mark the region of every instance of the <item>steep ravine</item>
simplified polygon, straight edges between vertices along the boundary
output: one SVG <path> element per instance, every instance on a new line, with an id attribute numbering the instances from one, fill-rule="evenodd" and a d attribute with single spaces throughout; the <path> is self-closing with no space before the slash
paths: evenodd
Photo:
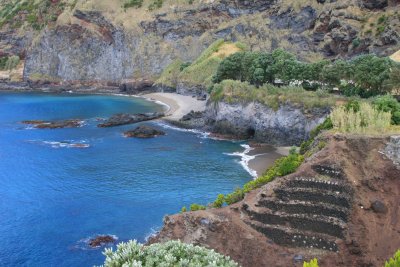
<path id="1" fill-rule="evenodd" d="M 302 266 L 303 261 L 316 257 L 320 266 L 379 267 L 400 247 L 400 201 L 398 197 L 400 193 L 400 170 L 398 166 L 398 158 L 392 156 L 399 151 L 399 137 L 376 137 L 333 135 L 319 136 L 326 142 L 326 146 L 308 159 L 295 173 L 275 180 L 266 185 L 247 194 L 243 200 L 233 205 L 217 209 L 211 209 L 168 216 L 164 217 L 164 226 L 161 231 L 150 243 L 178 239 L 188 243 L 199 244 L 230 256 L 244 267 L 263 266 L 285 267 L 290 266 Z"/>

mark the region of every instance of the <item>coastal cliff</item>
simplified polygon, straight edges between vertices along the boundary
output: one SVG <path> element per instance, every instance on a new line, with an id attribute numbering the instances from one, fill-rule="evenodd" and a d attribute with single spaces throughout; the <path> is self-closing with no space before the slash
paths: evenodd
<path id="1" fill-rule="evenodd" d="M 397 51 L 400 40 L 398 32 L 400 25 L 398 13 L 399 8 L 398 1 L 311 1 L 305 5 L 290 0 L 252 1 L 235 0 L 193 1 L 178 4 L 173 1 L 164 1 L 161 7 L 154 9 L 147 8 L 149 1 L 144 1 L 141 8 L 122 8 L 123 2 L 115 0 L 105 3 L 97 0 L 87 2 L 83 1 L 54 1 L 46 7 L 47 13 L 35 13 L 36 4 L 27 8 L 18 5 L 11 9 L 7 4 L 2 8 L 0 51 L 0 55 L 10 56 L 17 55 L 25 61 L 24 79 L 34 81 L 67 82 L 100 82 L 119 85 L 127 79 L 131 80 L 144 79 L 155 81 L 165 67 L 178 59 L 184 62 L 191 62 L 207 47 L 217 39 L 242 43 L 252 50 L 271 51 L 279 47 L 295 53 L 302 59 L 309 61 L 321 58 L 348 58 L 363 53 L 375 53 L 382 56 L 390 55 Z M 179 87 L 184 90 L 187 85 L 182 82 Z"/>
<path id="2" fill-rule="evenodd" d="M 165 217 L 164 226 L 158 235 L 149 243 L 178 239 L 188 243 L 198 244 L 213 249 L 222 254 L 229 255 L 243 266 L 303 266 L 303 261 L 317 257 L 321 266 L 382 266 L 383 262 L 400 246 L 400 241 L 397 237 L 400 231 L 399 210 L 399 183 L 400 171 L 398 167 L 398 158 L 393 158 L 393 153 L 399 149 L 398 137 L 380 137 L 329 135 L 319 136 L 317 142 L 326 142 L 325 147 L 307 159 L 295 173 L 277 179 L 258 189 L 249 192 L 242 201 L 226 207 L 202 211 L 190 212 Z"/>
<path id="3" fill-rule="evenodd" d="M 256 102 L 252 102 L 245 104 L 238 103 L 234 104 L 223 102 L 214 102 L 208 104 L 206 109 L 205 118 L 208 128 L 213 132 L 245 139 L 251 138 L 257 141 L 280 145 L 300 145 L 302 141 L 306 140 L 309 136 L 310 131 L 323 122 L 330 112 L 330 108 L 314 108 L 306 113 L 303 109 L 290 104 L 282 105 L 275 110 L 272 108 Z"/>

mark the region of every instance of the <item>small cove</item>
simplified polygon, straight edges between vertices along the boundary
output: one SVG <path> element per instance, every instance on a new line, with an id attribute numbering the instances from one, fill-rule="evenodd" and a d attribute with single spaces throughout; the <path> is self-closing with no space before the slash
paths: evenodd
<path id="1" fill-rule="evenodd" d="M 161 226 L 164 215 L 178 212 L 183 205 L 212 202 L 218 193 L 227 193 L 253 178 L 238 163 L 240 159 L 227 154 L 243 151 L 242 143 L 209 139 L 202 133 L 176 130 L 172 127 L 164 127 L 162 123 L 152 122 L 143 123 L 164 129 L 168 135 L 152 139 L 123 138 L 122 132 L 133 128 L 137 125 L 101 129 L 96 127 L 99 119 L 121 112 L 133 113 L 161 111 L 166 107 L 143 99 L 118 96 L 86 95 L 59 95 L 32 93 L 0 93 L 0 216 L 2 220 L 0 231 L 2 238 L 0 253 L 0 266 L 90 266 L 103 263 L 102 249 L 91 249 L 86 245 L 85 240 L 98 234 L 115 234 L 121 242 L 132 238 L 143 242 L 148 235 Z M 23 120 L 60 120 L 73 118 L 85 120 L 83 127 L 47 130 L 33 129 L 19 122 Z M 85 144 L 77 147 L 72 144 Z"/>

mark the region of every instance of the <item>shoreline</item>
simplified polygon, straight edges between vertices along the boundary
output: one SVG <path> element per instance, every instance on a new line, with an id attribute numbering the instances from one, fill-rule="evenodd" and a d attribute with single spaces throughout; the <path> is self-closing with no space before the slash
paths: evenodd
<path id="1" fill-rule="evenodd" d="M 190 96 L 181 95 L 176 93 L 170 93 L 154 92 L 142 94 L 126 94 L 119 92 L 114 92 L 106 90 L 100 90 L 85 92 L 81 90 L 69 90 L 53 92 L 49 90 L 40 90 L 36 89 L 28 90 L 20 90 L 16 89 L 4 90 L 3 88 L 2 92 L 16 92 L 20 93 L 27 92 L 66 94 L 72 94 L 107 95 L 129 97 L 140 98 L 162 105 L 166 107 L 165 115 L 162 119 L 168 123 L 171 122 L 178 122 L 185 115 L 192 111 L 204 111 L 206 106 L 206 101 L 202 101 Z M 253 143 L 249 142 L 243 146 L 244 150 L 232 153 L 229 155 L 241 157 L 239 164 L 255 179 L 263 174 L 275 161 L 277 159 L 288 154 L 290 147 L 276 147 L 263 143 Z M 218 140 L 233 140 L 229 138 L 216 138 Z M 214 139 L 210 133 L 208 133 L 209 138 Z M 177 127 L 181 129 L 187 129 L 177 126 Z"/>

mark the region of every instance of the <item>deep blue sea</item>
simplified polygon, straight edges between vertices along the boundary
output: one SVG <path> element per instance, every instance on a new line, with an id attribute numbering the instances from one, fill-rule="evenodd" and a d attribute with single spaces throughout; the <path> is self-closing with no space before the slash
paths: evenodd
<path id="1" fill-rule="evenodd" d="M 146 122 L 167 132 L 166 136 L 149 139 L 123 138 L 122 132 L 137 126 L 133 125 L 111 128 L 97 128 L 98 118 L 104 118 L 120 112 L 131 113 L 161 111 L 166 107 L 138 98 L 117 96 L 22 93 L 0 93 L 0 266 L 90 266 L 102 264 L 104 260 L 102 249 L 89 249 L 84 240 L 102 233 L 116 235 L 119 241 L 135 239 L 143 243 L 147 235 L 162 226 L 163 215 L 179 212 L 182 206 L 195 202 L 204 204 L 213 201 L 218 193 L 226 193 L 250 180 L 251 176 L 239 164 L 240 158 L 228 154 L 244 151 L 240 143 L 207 139 L 203 134 L 168 128 L 156 122 Z M 45 120 L 79 119 L 86 120 L 81 128 L 59 129 L 31 129 L 19 121 L 36 119 Z M 75 143 L 86 144 L 87 148 L 70 147 Z"/>

